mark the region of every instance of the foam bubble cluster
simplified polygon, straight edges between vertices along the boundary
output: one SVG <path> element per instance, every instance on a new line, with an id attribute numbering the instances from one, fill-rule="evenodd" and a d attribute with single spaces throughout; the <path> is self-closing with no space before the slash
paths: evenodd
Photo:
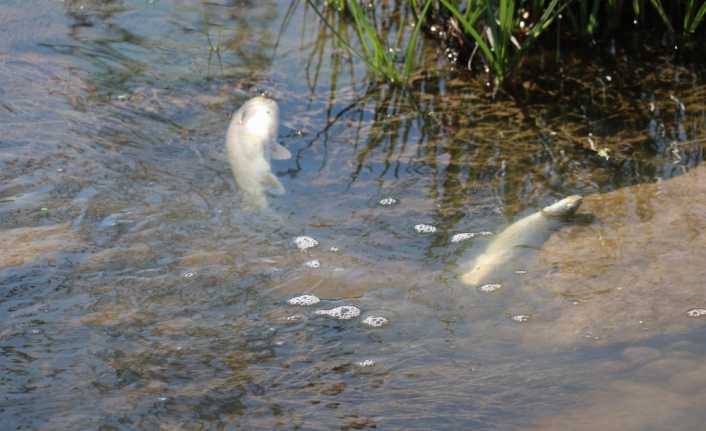
<path id="1" fill-rule="evenodd" d="M 493 292 L 501 288 L 503 286 L 500 284 L 486 284 L 481 286 L 477 289 L 483 292 L 487 292 L 485 293 Z"/>
<path id="2" fill-rule="evenodd" d="M 294 239 L 295 246 L 301 250 L 305 250 L 319 245 L 319 242 L 315 239 L 311 237 L 307 236 L 299 236 Z"/>
<path id="3" fill-rule="evenodd" d="M 437 229 L 435 226 L 427 224 L 418 224 L 414 226 L 415 231 L 419 233 L 433 233 L 437 231 Z"/>
<path id="4" fill-rule="evenodd" d="M 701 318 L 706 317 L 706 308 L 695 308 L 687 311 L 687 316 L 695 318 Z"/>
<path id="5" fill-rule="evenodd" d="M 372 327 L 381 327 L 389 323 L 389 321 L 387 318 L 380 316 L 367 316 L 363 321 L 364 324 L 369 326 Z"/>
<path id="6" fill-rule="evenodd" d="M 288 300 L 288 304 L 293 305 L 304 306 L 308 306 L 316 304 L 320 302 L 320 300 L 317 296 L 313 295 L 306 294 L 295 297 Z"/>
<path id="7" fill-rule="evenodd" d="M 390 197 L 386 197 L 388 198 L 384 198 L 379 201 L 379 205 L 384 206 L 390 206 L 395 205 L 398 201 L 397 199 Z"/>
<path id="8" fill-rule="evenodd" d="M 453 243 L 457 243 L 463 241 L 474 238 L 478 236 L 488 236 L 492 235 L 492 232 L 484 231 L 482 232 L 476 232 L 478 233 L 470 232 L 466 232 L 460 233 L 453 235 L 450 241 Z"/>
<path id="9" fill-rule="evenodd" d="M 315 259 L 313 260 L 311 260 L 304 263 L 304 266 L 315 269 L 320 267 L 321 265 L 319 260 Z"/>
<path id="10" fill-rule="evenodd" d="M 519 314 L 517 315 L 513 315 L 511 318 L 512 320 L 517 322 L 522 323 L 529 321 L 530 317 L 531 316 L 523 314 Z"/>
<path id="11" fill-rule="evenodd" d="M 354 306 L 340 306 L 335 308 L 326 310 L 319 310 L 315 311 L 315 314 L 322 315 L 340 320 L 349 320 L 357 317 L 361 315 L 361 310 Z"/>

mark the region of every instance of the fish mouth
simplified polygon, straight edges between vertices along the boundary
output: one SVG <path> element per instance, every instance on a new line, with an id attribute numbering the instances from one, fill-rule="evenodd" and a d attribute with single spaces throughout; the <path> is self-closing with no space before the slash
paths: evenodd
<path id="1" fill-rule="evenodd" d="M 567 217 L 573 215 L 578 209 L 581 206 L 583 198 L 581 195 L 571 195 L 542 209 L 542 213 L 546 216 L 551 217 Z"/>

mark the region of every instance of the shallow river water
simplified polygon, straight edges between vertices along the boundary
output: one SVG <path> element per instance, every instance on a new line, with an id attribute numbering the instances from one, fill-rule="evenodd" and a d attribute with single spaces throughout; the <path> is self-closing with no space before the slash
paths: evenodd
<path id="1" fill-rule="evenodd" d="M 596 49 L 595 59 L 567 55 L 559 78 L 526 85 L 534 94 L 522 105 L 503 97 L 493 100 L 481 81 L 439 62 L 431 45 L 426 67 L 407 90 L 375 82 L 340 48 L 306 3 L 263 1 L 89 1 L 11 0 L 0 3 L 0 422 L 3 430 L 410 429 L 536 430 L 697 430 L 706 424 L 706 172 L 701 165 L 706 134 L 706 78 L 700 70 L 642 50 L 640 55 Z M 244 211 L 224 151 L 225 132 L 230 116 L 244 101 L 265 91 L 280 103 L 279 141 L 293 153 L 293 159 L 272 162 L 287 192 L 262 212 Z M 457 273 L 510 222 L 575 192 L 587 196 L 575 222 L 557 232 L 511 281 L 491 293 L 459 284 Z M 361 316 L 341 321 L 315 312 L 345 305 L 360 307 Z M 314 293 L 322 302 L 309 306 L 289 305 L 289 298 Z M 299 251 L 293 239 L 306 234 L 319 245 Z M 371 315 L 389 319 L 381 328 L 364 324 Z M 476 233 L 464 241 L 451 241 L 458 233 Z M 435 232 L 418 232 L 420 223 L 435 226 Z"/>

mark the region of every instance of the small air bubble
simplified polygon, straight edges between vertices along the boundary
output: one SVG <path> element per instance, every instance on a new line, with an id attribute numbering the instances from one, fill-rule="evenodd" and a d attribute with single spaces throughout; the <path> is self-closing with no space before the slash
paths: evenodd
<path id="1" fill-rule="evenodd" d="M 309 236 L 299 236 L 294 239 L 294 242 L 298 249 L 305 250 L 319 245 L 319 242 L 315 239 Z"/>
<path id="2" fill-rule="evenodd" d="M 699 318 L 706 317 L 706 308 L 695 308 L 687 311 L 687 316 L 690 317 L 695 318 Z"/>
<path id="3" fill-rule="evenodd" d="M 435 226 L 426 224 L 418 224 L 414 226 L 415 231 L 419 233 L 433 233 L 437 231 L 437 229 Z"/>
<path id="4" fill-rule="evenodd" d="M 493 292 L 498 290 L 503 286 L 500 284 L 486 284 L 481 286 L 477 289 L 483 292 L 488 293 Z"/>
<path id="5" fill-rule="evenodd" d="M 476 235 L 475 233 L 465 232 L 464 233 L 460 233 L 453 235 L 450 241 L 453 243 L 457 243 L 463 241 L 474 238 Z"/>
<path id="6" fill-rule="evenodd" d="M 390 206 L 394 205 L 398 203 L 398 200 L 392 197 L 385 197 L 387 198 L 380 199 L 378 203 L 382 206 Z"/>
<path id="7" fill-rule="evenodd" d="M 376 327 L 374 328 L 381 327 L 387 325 L 390 321 L 386 318 L 381 316 L 369 316 L 363 320 L 363 324 L 367 325 L 371 327 Z"/>
<path id="8" fill-rule="evenodd" d="M 321 265 L 319 260 L 315 259 L 313 260 L 311 260 L 304 263 L 304 266 L 315 269 L 320 267 Z"/>
<path id="9" fill-rule="evenodd" d="M 314 295 L 306 294 L 295 297 L 291 298 L 287 301 L 289 305 L 308 306 L 313 305 L 319 303 L 320 299 Z"/>
<path id="10" fill-rule="evenodd" d="M 319 310 L 315 311 L 315 315 L 321 315 L 329 317 L 340 320 L 349 320 L 357 317 L 361 314 L 361 310 L 357 307 L 353 306 L 340 306 L 335 308 L 326 310 Z"/>

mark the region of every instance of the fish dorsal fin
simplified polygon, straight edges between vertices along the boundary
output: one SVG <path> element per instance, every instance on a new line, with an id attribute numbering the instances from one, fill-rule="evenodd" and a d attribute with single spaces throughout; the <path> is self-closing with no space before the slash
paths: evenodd
<path id="1" fill-rule="evenodd" d="M 276 160 L 287 160 L 292 157 L 291 153 L 288 149 L 281 145 L 273 141 L 271 146 L 272 150 L 271 157 Z"/>

